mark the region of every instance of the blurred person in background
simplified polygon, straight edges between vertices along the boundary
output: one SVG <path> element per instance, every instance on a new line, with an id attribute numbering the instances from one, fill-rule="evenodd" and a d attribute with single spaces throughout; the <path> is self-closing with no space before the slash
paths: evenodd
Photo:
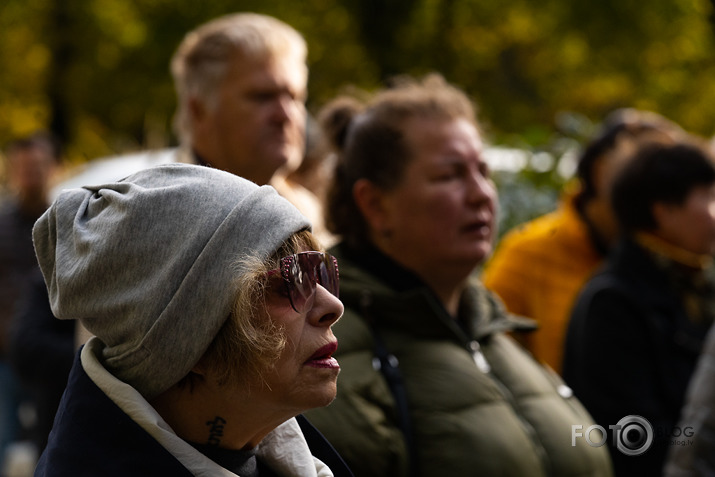
<path id="1" fill-rule="evenodd" d="M 321 118 L 314 118 L 309 115 L 306 125 L 306 144 L 304 157 L 299 168 L 290 174 L 289 180 L 301 185 L 312 192 L 323 205 L 327 199 L 327 193 L 332 177 L 335 160 L 335 156 L 330 147 L 320 125 Z"/>
<path id="2" fill-rule="evenodd" d="M 55 319 L 50 306 L 48 292 L 39 267 L 31 273 L 26 287 L 13 318 L 9 340 L 9 356 L 12 367 L 30 401 L 34 419 L 23 440 L 32 443 L 38 456 L 45 447 L 70 371 L 77 346 L 76 339 L 77 330 L 74 321 Z"/>
<path id="3" fill-rule="evenodd" d="M 0 473 L 3 468 L 3 457 L 8 444 L 22 437 L 18 413 L 21 397 L 25 399 L 20 384 L 9 361 L 10 331 L 12 320 L 31 274 L 38 267 L 33 248 L 31 231 L 34 224 L 49 205 L 48 192 L 58 168 L 61 156 L 57 142 L 49 134 L 38 132 L 29 136 L 12 141 L 5 147 L 4 157 L 9 193 L 0 204 Z"/>
<path id="4" fill-rule="evenodd" d="M 304 157 L 299 168 L 291 173 L 290 178 L 313 192 L 323 203 L 327 196 L 327 191 L 334 166 L 334 155 L 330 149 L 320 125 L 320 118 L 315 118 L 309 115 L 306 125 L 306 144 Z"/>
<path id="5" fill-rule="evenodd" d="M 532 332 L 514 334 L 516 338 L 540 361 L 561 374 L 563 363 L 563 350 L 565 335 L 572 306 L 580 289 L 601 264 L 617 236 L 617 226 L 609 201 L 609 192 L 613 176 L 621 166 L 633 141 L 671 141 L 685 133 L 678 125 L 655 113 L 631 109 L 620 109 L 610 114 L 603 122 L 601 131 L 586 145 L 578 160 L 576 181 L 565 189 L 558 209 L 509 231 L 498 244 L 494 254 L 485 265 L 482 274 L 484 285 L 499 295 L 510 312 L 535 319 L 539 328 Z"/>
<path id="6" fill-rule="evenodd" d="M 344 97 L 325 106 L 324 125 L 338 152 L 337 167 L 328 202 L 329 224 L 342 241 L 330 250 L 340 261 L 341 296 L 347 311 L 334 330 L 341 344 L 337 355 L 342 367 L 337 399 L 327 408 L 311 411 L 306 415 L 328 438 L 358 476 L 563 476 L 611 476 L 608 451 L 579 442 L 571 447 L 571 426 L 578 423 L 588 427 L 593 421 L 560 378 L 534 361 L 506 332 L 533 326 L 533 322 L 507 314 L 496 297 L 481 285 L 473 271 L 490 254 L 495 231 L 497 195 L 482 154 L 483 142 L 473 106 L 465 94 L 435 74 L 420 80 L 397 81 L 394 87 L 380 92 L 367 105 Z"/>
<path id="7" fill-rule="evenodd" d="M 305 107 L 308 73 L 306 62 L 307 47 L 301 35 L 290 26 L 272 17 L 251 13 L 241 13 L 220 17 L 200 26 L 185 36 L 171 61 L 171 67 L 178 98 L 176 122 L 177 131 L 182 143 L 198 162 L 238 175 L 261 185 L 268 184 L 279 170 L 297 169 L 303 156 L 306 113 Z"/>
<path id="8" fill-rule="evenodd" d="M 260 185 L 269 184 L 296 206 L 310 219 L 319 238 L 324 232 L 322 204 L 312 192 L 295 181 L 289 179 L 289 175 L 300 167 L 306 148 L 306 128 L 307 114 L 305 106 L 308 79 L 307 46 L 302 36 L 290 26 L 272 17 L 251 13 L 242 13 L 224 16 L 204 24 L 186 35 L 172 59 L 171 67 L 178 98 L 176 122 L 178 134 L 186 152 L 193 156 L 189 161 L 211 166 L 248 179 Z"/>
<path id="9" fill-rule="evenodd" d="M 689 383 L 688 388 L 678 424 L 675 429 L 679 430 L 671 435 L 676 444 L 670 446 L 665 466 L 664 477 L 709 477 L 715 475 L 715 327 L 711 326 L 697 365 Z"/>
<path id="10" fill-rule="evenodd" d="M 338 344 L 330 328 L 344 312 L 338 294 L 337 260 L 320 250 L 304 215 L 272 189 L 215 169 L 184 164 L 170 164 L 141 171 L 121 181 L 63 191 L 34 227 L 33 235 L 38 261 L 47 285 L 54 314 L 62 320 L 79 320 L 94 335 L 77 355 L 49 441 L 37 467 L 35 476 L 162 476 L 323 477 L 352 475 L 334 450 L 300 414 L 306 409 L 329 404 L 335 397 L 339 364 L 332 356 Z"/>
<path id="11" fill-rule="evenodd" d="M 178 162 L 205 165 L 229 172 L 261 185 L 270 184 L 311 220 L 315 234 L 322 239 L 324 235 L 322 204 L 310 190 L 288 176 L 301 166 L 306 146 L 306 101 L 308 76 L 307 45 L 301 34 L 289 25 L 271 16 L 246 12 L 225 15 L 209 21 L 186 34 L 171 59 L 170 67 L 177 96 L 177 108 L 174 124 L 181 148 L 131 154 L 109 159 L 117 172 L 105 177 L 92 176 L 92 167 L 59 187 L 83 186 L 88 176 L 91 183 L 118 179 L 143 168 L 167 162 Z"/>
<path id="12" fill-rule="evenodd" d="M 652 425 L 652 444 L 620 434 L 608 439 L 617 476 L 662 475 L 664 462 L 683 403 L 686 390 L 715 314 L 715 283 L 712 263 L 715 250 L 715 160 L 711 152 L 695 138 L 673 144 L 645 144 L 637 148 L 614 179 L 611 195 L 612 205 L 623 237 L 611 251 L 604 267 L 588 281 L 576 301 L 567 334 L 563 377 L 598 423 L 605 428 L 629 423 L 621 419 L 638 415 Z M 648 450 L 639 456 L 627 453 L 644 449 Z"/>

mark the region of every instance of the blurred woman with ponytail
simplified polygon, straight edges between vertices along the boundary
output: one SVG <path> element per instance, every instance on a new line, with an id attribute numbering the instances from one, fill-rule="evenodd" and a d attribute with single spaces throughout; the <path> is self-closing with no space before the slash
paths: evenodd
<path id="1" fill-rule="evenodd" d="M 336 151 L 337 165 L 328 200 L 328 227 L 342 239 L 331 251 L 340 261 L 341 299 L 345 306 L 345 317 L 333 328 L 340 342 L 339 358 L 342 368 L 336 401 L 329 407 L 307 413 L 310 419 L 326 436 L 348 462 L 356 476 L 478 475 L 483 476 L 611 476 L 611 465 L 606 449 L 591 446 L 583 439 L 572 440 L 572 425 L 587 429 L 594 422 L 559 378 L 539 365 L 506 332 L 534 327 L 531 321 L 508 314 L 498 300 L 477 281 L 474 271 L 490 254 L 496 232 L 497 194 L 483 156 L 484 143 L 472 104 L 464 93 L 435 74 L 420 80 L 402 79 L 364 104 L 343 97 L 326 106 L 319 118 Z"/>

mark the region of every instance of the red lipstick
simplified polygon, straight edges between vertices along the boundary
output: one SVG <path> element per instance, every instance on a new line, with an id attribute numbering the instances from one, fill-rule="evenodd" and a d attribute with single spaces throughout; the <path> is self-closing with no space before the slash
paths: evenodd
<path id="1" fill-rule="evenodd" d="M 339 368 L 338 361 L 331 356 L 337 350 L 338 346 L 337 340 L 325 345 L 320 348 L 304 363 L 309 366 L 321 368 Z"/>

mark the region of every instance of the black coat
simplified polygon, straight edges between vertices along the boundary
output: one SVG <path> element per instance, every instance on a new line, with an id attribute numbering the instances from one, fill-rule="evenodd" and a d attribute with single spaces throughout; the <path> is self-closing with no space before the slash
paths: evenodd
<path id="1" fill-rule="evenodd" d="M 11 335 L 10 358 L 14 371 L 32 400 L 37 413 L 37 423 L 28 432 L 40 451 L 44 449 L 72 366 L 76 349 L 75 340 L 75 320 L 60 320 L 54 317 L 50 305 L 47 288 L 38 266 L 30 277 L 29 286 L 18 306 L 18 313 L 14 316 Z"/>
<path id="2" fill-rule="evenodd" d="M 182 477 L 192 477 L 191 473 L 168 451 L 118 407 L 88 376 L 81 365 L 78 354 L 69 378 L 67 389 L 62 399 L 47 446 L 36 468 L 35 477 Z M 301 416 L 297 416 L 297 420 L 313 455 L 329 466 L 336 477 L 353 477 L 340 457 L 316 429 Z"/>
<path id="3" fill-rule="evenodd" d="M 629 457 L 613 446 L 613 432 L 608 430 L 608 440 L 617 476 L 660 475 L 665 457 L 683 402 L 686 388 L 697 361 L 708 326 L 692 322 L 687 315 L 681 299 L 673 290 L 668 274 L 654 262 L 650 255 L 632 241 L 626 241 L 617 248 L 603 269 L 590 280 L 581 292 L 573 311 L 567 335 L 563 376 L 598 424 L 607 429 L 629 415 L 643 416 L 653 427 L 653 443 L 644 454 Z M 598 441 L 595 434 L 591 440 Z"/>

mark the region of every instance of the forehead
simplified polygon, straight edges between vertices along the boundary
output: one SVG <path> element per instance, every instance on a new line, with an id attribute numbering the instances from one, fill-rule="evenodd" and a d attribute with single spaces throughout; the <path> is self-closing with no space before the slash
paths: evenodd
<path id="1" fill-rule="evenodd" d="M 301 92 L 306 90 L 307 86 L 308 69 L 301 57 L 296 55 L 251 55 L 237 52 L 233 57 L 226 72 L 224 85 L 245 85 L 246 87 L 271 86 L 285 87 L 295 91 Z"/>
<path id="2" fill-rule="evenodd" d="M 464 118 L 423 118 L 419 117 L 406 120 L 403 129 L 407 144 L 412 150 L 415 156 L 432 156 L 441 154 L 471 155 L 482 150 L 483 144 L 481 137 L 475 125 L 470 121 Z"/>

